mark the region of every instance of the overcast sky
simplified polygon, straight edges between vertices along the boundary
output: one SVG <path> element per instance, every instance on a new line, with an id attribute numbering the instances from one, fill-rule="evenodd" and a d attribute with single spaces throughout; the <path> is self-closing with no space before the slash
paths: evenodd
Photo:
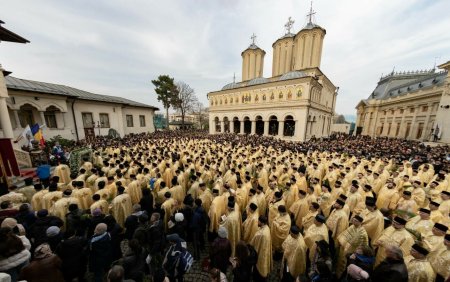
<path id="1" fill-rule="evenodd" d="M 272 43 L 284 34 L 284 25 L 290 15 L 295 20 L 294 32 L 298 32 L 305 24 L 310 2 L 297 0 L 169 0 L 163 1 L 135 0 L 131 1 L 105 0 L 62 1 L 58 0 L 16 0 L 0 2 L 0 19 L 5 22 L 5 27 L 32 41 L 26 45 L 0 42 L 0 63 L 16 77 L 67 85 L 95 93 L 120 96 L 163 108 L 156 98 L 151 81 L 161 74 L 167 74 L 190 85 L 204 105 L 208 105 L 206 95 L 232 81 L 234 71 L 239 82 L 241 78 L 241 52 L 248 47 L 252 33 L 257 35 L 256 44 L 266 51 L 264 77 L 271 77 L 272 55 Z M 381 74 L 391 72 L 393 68 L 400 71 L 432 68 L 437 57 L 437 65 L 450 60 L 450 16 L 450 0 L 315 0 L 313 6 L 316 13 L 315 22 L 327 30 L 324 44 L 321 69 L 335 85 L 340 87 L 336 111 L 345 114 L 354 114 L 357 101 L 367 98 L 374 88 Z"/>

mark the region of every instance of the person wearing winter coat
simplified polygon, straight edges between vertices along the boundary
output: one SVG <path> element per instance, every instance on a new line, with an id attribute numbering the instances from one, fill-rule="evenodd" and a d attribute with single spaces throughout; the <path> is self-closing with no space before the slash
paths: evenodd
<path id="1" fill-rule="evenodd" d="M 21 280 L 25 280 L 29 282 L 46 282 L 50 281 L 55 282 L 65 282 L 62 272 L 62 262 L 60 258 L 52 252 L 51 247 L 45 243 L 40 245 L 35 249 L 34 254 L 34 258 L 29 265 L 28 265 L 21 270 L 20 277 Z"/>
<path id="2" fill-rule="evenodd" d="M 97 225 L 94 231 L 94 234 L 89 243 L 89 270 L 94 273 L 94 282 L 102 282 L 105 271 L 109 269 L 112 261 L 112 243 L 110 235 L 107 231 L 107 226 L 104 222 Z"/>
<path id="3" fill-rule="evenodd" d="M 21 270 L 24 266 L 28 264 L 31 254 L 28 249 L 26 249 L 20 238 L 14 234 L 10 228 L 6 227 L 0 229 L 0 272 L 4 272 L 10 275 L 13 282 L 17 281 L 18 276 Z"/>
<path id="4" fill-rule="evenodd" d="M 62 260 L 62 270 L 65 281 L 71 281 L 76 278 L 81 282 L 85 281 L 84 277 L 87 269 L 87 245 L 88 243 L 86 239 L 77 233 L 73 233 L 71 230 L 65 233 L 66 239 L 62 240 L 57 248 L 56 253 Z"/>

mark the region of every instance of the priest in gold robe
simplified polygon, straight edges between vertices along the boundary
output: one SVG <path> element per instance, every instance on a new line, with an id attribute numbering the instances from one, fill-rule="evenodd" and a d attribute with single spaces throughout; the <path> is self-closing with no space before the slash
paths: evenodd
<path id="1" fill-rule="evenodd" d="M 408 221 L 405 227 L 406 228 L 414 231 L 418 233 L 423 237 L 425 237 L 431 235 L 431 233 L 434 223 L 430 218 L 430 213 L 432 212 L 428 209 L 424 208 L 420 208 L 419 211 L 419 215 L 411 218 Z"/>
<path id="2" fill-rule="evenodd" d="M 340 278 L 344 271 L 347 261 L 347 256 L 353 253 L 360 246 L 368 246 L 368 236 L 366 231 L 362 225 L 363 219 L 360 215 L 355 215 L 352 220 L 353 225 L 350 226 L 338 236 L 337 240 L 339 243 L 340 249 L 338 257 L 336 272 L 337 277 Z"/>
<path id="3" fill-rule="evenodd" d="M 270 226 L 272 242 L 272 249 L 276 254 L 279 253 L 281 258 L 282 248 L 282 244 L 289 234 L 290 229 L 291 225 L 291 219 L 284 205 L 278 205 L 278 214 L 275 218 Z"/>
<path id="4" fill-rule="evenodd" d="M 375 265 L 377 265 L 387 257 L 385 252 L 386 248 L 390 246 L 394 246 L 398 247 L 402 250 L 404 257 L 408 254 L 411 247 L 414 243 L 414 239 L 412 235 L 405 229 L 406 220 L 398 216 L 396 216 L 393 221 L 393 225 L 385 229 L 377 240 L 373 243 L 373 247 L 378 247 L 376 258 Z"/>
<path id="5" fill-rule="evenodd" d="M 258 281 L 263 280 L 267 278 L 272 269 L 272 245 L 270 231 L 269 227 L 267 225 L 267 218 L 264 216 L 259 216 L 258 224 L 259 228 L 255 235 L 250 243 L 254 248 L 258 255 L 258 257 L 254 274 L 255 280 Z"/>
<path id="6" fill-rule="evenodd" d="M 299 190 L 299 199 L 290 207 L 289 211 L 293 218 L 296 226 L 301 229 L 302 227 L 302 221 L 308 212 L 309 208 L 309 206 L 306 199 L 306 192 L 303 190 Z"/>
<path id="7" fill-rule="evenodd" d="M 361 212 L 361 216 L 364 220 L 362 224 L 366 231 L 368 235 L 370 242 L 374 242 L 381 234 L 384 229 L 384 216 L 376 207 L 376 202 L 374 198 L 367 197 L 365 201 L 366 205 L 366 209 Z"/>
<path id="8" fill-rule="evenodd" d="M 431 264 L 433 268 L 435 273 L 437 274 L 436 279 L 437 282 L 450 278 L 450 269 L 449 265 L 450 259 L 450 234 L 446 234 L 443 243 L 437 247 L 434 251 L 431 251 L 427 258 Z"/>
<path id="9" fill-rule="evenodd" d="M 309 257 L 310 261 L 312 261 L 315 255 L 315 250 L 316 242 L 319 241 L 324 240 L 328 243 L 329 242 L 329 238 L 328 229 L 325 223 L 326 220 L 324 216 L 320 215 L 316 215 L 314 219 L 314 223 L 304 232 L 305 236 L 304 237 L 305 243 L 309 251 Z"/>
<path id="10" fill-rule="evenodd" d="M 127 217 L 132 214 L 133 210 L 132 211 L 132 206 L 131 199 L 129 195 L 125 193 L 125 189 L 123 186 L 119 186 L 118 188 L 117 186 L 117 191 L 118 195 L 113 199 L 111 209 L 111 213 L 114 217 L 119 225 L 124 228 L 124 224 L 126 217 Z"/>
<path id="11" fill-rule="evenodd" d="M 343 209 L 344 204 L 345 206 L 345 202 L 340 199 L 338 199 L 334 204 L 334 208 L 335 208 L 331 213 L 326 222 L 326 224 L 331 233 L 331 236 L 334 241 L 335 242 L 333 243 L 338 244 L 337 238 L 343 231 L 347 229 L 349 224 L 348 220 L 348 216 L 344 210 Z M 337 245 L 335 246 L 338 247 Z"/>
<path id="12" fill-rule="evenodd" d="M 258 230 L 258 222 L 259 214 L 257 210 L 258 208 L 256 204 L 255 203 L 251 203 L 247 209 L 247 217 L 243 223 L 242 226 L 242 238 L 246 243 L 250 243 L 250 242 Z"/>
<path id="13" fill-rule="evenodd" d="M 427 259 L 427 256 L 429 252 L 427 249 L 415 243 L 411 248 L 410 252 L 412 259 L 406 262 L 406 266 L 408 271 L 408 282 L 434 282 L 436 275 L 430 263 Z"/>
<path id="14" fill-rule="evenodd" d="M 223 220 L 221 222 L 220 226 L 224 226 L 228 232 L 228 238 L 231 244 L 232 252 L 231 256 L 234 257 L 237 243 L 241 240 L 241 218 L 239 213 L 239 209 L 236 209 L 237 205 L 235 204 L 234 197 L 230 197 L 227 204 L 227 213 L 223 216 Z"/>
<path id="15" fill-rule="evenodd" d="M 294 281 L 294 279 L 300 275 L 304 274 L 306 271 L 306 252 L 307 248 L 304 240 L 299 228 L 294 225 L 290 229 L 290 234 L 282 244 L 283 254 L 281 270 L 281 275 L 282 281 Z"/>
<path id="16" fill-rule="evenodd" d="M 268 221 L 268 225 L 271 226 L 274 219 L 278 216 L 279 212 L 278 211 L 278 207 L 282 205 L 285 206 L 285 201 L 282 196 L 283 196 L 283 193 L 280 191 L 276 191 L 274 194 L 275 198 L 269 204 Z"/>

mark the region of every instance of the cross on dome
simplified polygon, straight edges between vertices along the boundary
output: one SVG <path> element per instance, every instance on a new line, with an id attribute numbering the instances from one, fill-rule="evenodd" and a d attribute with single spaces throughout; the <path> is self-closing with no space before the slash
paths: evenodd
<path id="1" fill-rule="evenodd" d="M 295 22 L 290 16 L 288 19 L 288 22 L 284 25 L 286 29 L 286 34 L 290 34 L 291 32 L 291 28 L 292 30 L 293 25 Z"/>

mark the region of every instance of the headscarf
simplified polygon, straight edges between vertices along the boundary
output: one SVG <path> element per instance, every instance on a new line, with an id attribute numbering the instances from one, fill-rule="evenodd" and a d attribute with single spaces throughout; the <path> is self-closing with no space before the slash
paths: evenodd
<path id="1" fill-rule="evenodd" d="M 34 253 L 34 257 L 37 259 L 43 259 L 52 256 L 53 254 L 49 245 L 50 244 L 45 243 L 40 245 L 35 249 Z"/>

